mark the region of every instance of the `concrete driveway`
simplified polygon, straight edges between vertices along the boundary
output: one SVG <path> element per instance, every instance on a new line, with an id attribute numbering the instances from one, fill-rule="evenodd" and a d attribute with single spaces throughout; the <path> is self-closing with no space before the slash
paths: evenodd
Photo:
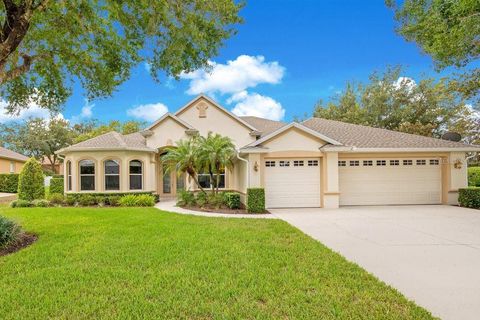
<path id="1" fill-rule="evenodd" d="M 396 288 L 409 298 L 443 319 L 480 319 L 480 211 L 450 206 L 393 206 L 345 207 L 336 210 L 320 209 L 275 209 L 270 211 L 278 217 L 288 222 L 350 260 L 358 264 L 388 284 Z"/>

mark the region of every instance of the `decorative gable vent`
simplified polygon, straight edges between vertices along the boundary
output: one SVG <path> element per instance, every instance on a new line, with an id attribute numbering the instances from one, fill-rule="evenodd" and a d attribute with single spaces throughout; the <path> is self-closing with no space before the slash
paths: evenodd
<path id="1" fill-rule="evenodd" d="M 196 106 L 197 110 L 198 108 L 199 114 L 199 118 L 205 118 L 207 117 L 206 112 L 207 108 L 208 110 L 208 105 L 204 103 L 201 103 Z"/>

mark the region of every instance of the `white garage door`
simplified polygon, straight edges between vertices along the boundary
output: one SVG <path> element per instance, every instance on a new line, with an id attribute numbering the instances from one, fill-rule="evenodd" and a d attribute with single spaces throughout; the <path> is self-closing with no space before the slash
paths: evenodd
<path id="1" fill-rule="evenodd" d="M 320 163 L 319 159 L 269 159 L 265 161 L 265 185 L 266 207 L 269 208 L 295 207 L 320 207 Z"/>
<path id="2" fill-rule="evenodd" d="M 440 160 L 435 158 L 409 159 L 403 159 L 371 159 L 339 160 L 339 173 L 340 205 L 379 205 L 402 204 L 437 204 L 441 203 L 441 171 Z"/>

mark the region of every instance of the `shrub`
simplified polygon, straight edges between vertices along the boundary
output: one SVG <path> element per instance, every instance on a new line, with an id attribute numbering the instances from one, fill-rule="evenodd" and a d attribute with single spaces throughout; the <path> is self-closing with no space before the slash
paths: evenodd
<path id="1" fill-rule="evenodd" d="M 132 207 L 137 206 L 138 198 L 138 196 L 133 194 L 129 194 L 131 195 L 126 195 L 121 197 L 119 200 L 119 202 L 120 206 L 125 207 Z"/>
<path id="2" fill-rule="evenodd" d="M 23 167 L 19 177 L 18 188 L 18 195 L 19 199 L 31 201 L 37 199 L 43 199 L 45 196 L 44 178 L 42 168 L 40 163 L 34 158 L 30 158 Z"/>
<path id="3" fill-rule="evenodd" d="M 155 205 L 155 200 L 154 196 L 145 194 L 141 195 L 136 195 L 137 199 L 137 205 L 140 206 L 147 207 L 151 207 Z"/>
<path id="4" fill-rule="evenodd" d="M 79 197 L 78 202 L 79 204 L 83 206 L 91 206 L 97 204 L 96 199 L 93 195 L 89 194 L 83 194 Z"/>
<path id="5" fill-rule="evenodd" d="M 239 209 L 241 206 L 240 194 L 235 192 L 226 192 L 224 195 L 224 203 L 228 208 L 233 209 Z"/>
<path id="6" fill-rule="evenodd" d="M 470 188 L 465 188 L 459 189 L 459 197 L 458 199 L 460 206 L 464 207 L 480 209 L 480 188 L 476 187 L 468 187 Z"/>
<path id="7" fill-rule="evenodd" d="M 55 193 L 60 194 L 64 194 L 64 181 L 63 177 L 61 178 L 52 178 L 50 181 L 50 186 L 49 191 L 51 194 Z"/>
<path id="8" fill-rule="evenodd" d="M 65 197 L 64 202 L 67 206 L 74 206 L 77 202 L 77 200 L 75 198 L 71 197 Z"/>
<path id="9" fill-rule="evenodd" d="M 43 199 L 37 199 L 32 201 L 32 206 L 35 207 L 49 207 L 50 205 L 50 201 Z"/>
<path id="10" fill-rule="evenodd" d="M 119 196 L 108 196 L 107 199 L 107 204 L 109 204 L 111 206 L 119 206 L 119 201 L 121 197 Z"/>
<path id="11" fill-rule="evenodd" d="M 64 203 L 65 199 L 64 195 L 59 193 L 51 193 L 48 198 L 48 199 L 52 205 L 60 205 Z"/>
<path id="12" fill-rule="evenodd" d="M 196 203 L 195 194 L 191 191 L 184 190 L 180 190 L 178 194 L 177 195 L 177 205 L 180 206 L 194 206 Z"/>
<path id="13" fill-rule="evenodd" d="M 18 187 L 18 183 L 19 175 L 17 174 L 0 174 L 0 192 L 13 193 L 17 193 Z"/>
<path id="14" fill-rule="evenodd" d="M 261 213 L 265 212 L 265 192 L 263 188 L 248 188 L 247 191 L 247 211 L 251 213 Z"/>
<path id="15" fill-rule="evenodd" d="M 204 207 L 208 202 L 208 195 L 206 193 L 202 192 L 198 192 L 195 200 L 197 205 L 201 207 Z"/>
<path id="16" fill-rule="evenodd" d="M 16 200 L 10 203 L 10 205 L 12 208 L 16 208 L 31 207 L 33 203 L 27 200 L 26 200 L 18 199 L 20 200 Z"/>
<path id="17" fill-rule="evenodd" d="M 21 233 L 21 228 L 14 222 L 4 217 L 0 216 L 0 248 L 6 247 L 6 246 L 16 242 L 18 239 Z"/>
<path id="18" fill-rule="evenodd" d="M 469 167 L 468 170 L 468 184 L 469 186 L 480 187 L 480 167 Z"/>
<path id="19" fill-rule="evenodd" d="M 223 193 L 219 193 L 215 194 L 213 193 L 211 193 L 208 195 L 207 202 L 210 206 L 218 209 L 219 208 L 224 204 L 224 197 Z"/>

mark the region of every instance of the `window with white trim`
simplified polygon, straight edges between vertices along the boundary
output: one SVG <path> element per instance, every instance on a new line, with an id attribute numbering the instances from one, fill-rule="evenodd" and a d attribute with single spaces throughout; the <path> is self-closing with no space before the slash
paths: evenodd
<path id="1" fill-rule="evenodd" d="M 67 173 L 67 190 L 70 191 L 72 190 L 72 170 L 71 161 L 67 161 L 66 165 Z"/>
<path id="2" fill-rule="evenodd" d="M 215 185 L 214 182 L 211 177 L 210 173 L 203 171 L 197 175 L 198 177 L 199 184 L 204 188 L 210 188 Z M 221 169 L 219 176 L 218 188 L 223 189 L 221 188 L 225 188 L 225 170 Z M 217 174 L 213 174 L 213 179 L 217 178 Z"/>
<path id="3" fill-rule="evenodd" d="M 439 159 L 430 159 L 429 162 L 430 165 L 439 165 L 440 161 L 439 163 Z"/>
<path id="4" fill-rule="evenodd" d="M 275 163 L 276 165 L 275 161 L 265 161 L 265 166 L 268 167 L 275 167 Z"/>
<path id="5" fill-rule="evenodd" d="M 360 165 L 360 161 L 356 160 L 352 160 L 350 161 L 349 162 L 349 166 L 358 166 Z"/>
<path id="6" fill-rule="evenodd" d="M 426 165 L 426 160 L 422 159 L 418 159 L 417 161 L 416 159 L 416 165 L 423 165 L 421 166 Z"/>
<path id="7" fill-rule="evenodd" d="M 295 167 L 302 166 L 304 166 L 304 161 L 302 160 L 294 160 L 293 162 Z"/>
<path id="8" fill-rule="evenodd" d="M 143 163 L 139 160 L 133 160 L 129 162 L 129 189 L 132 190 L 142 190 L 143 188 Z"/>
<path id="9" fill-rule="evenodd" d="M 386 166 L 386 160 L 377 160 L 376 163 L 377 166 Z"/>
<path id="10" fill-rule="evenodd" d="M 286 161 L 283 160 L 279 161 L 279 166 L 282 167 L 289 167 L 290 165 L 290 161 Z"/>
<path id="11" fill-rule="evenodd" d="M 363 166 L 373 166 L 373 161 L 371 160 L 363 160 Z"/>
<path id="12" fill-rule="evenodd" d="M 14 161 L 10 161 L 10 173 L 15 173 L 15 163 Z"/>
<path id="13" fill-rule="evenodd" d="M 80 176 L 80 190 L 85 191 L 91 191 L 95 190 L 95 162 L 92 160 L 82 160 L 79 162 Z"/>
<path id="14" fill-rule="evenodd" d="M 341 167 L 346 167 L 346 162 L 347 161 L 341 160 L 339 161 L 338 162 L 338 166 Z"/>
<path id="15" fill-rule="evenodd" d="M 400 161 L 398 160 L 390 160 L 389 162 L 390 166 L 398 166 L 400 165 Z"/>
<path id="16" fill-rule="evenodd" d="M 108 160 L 104 161 L 104 170 L 105 186 L 105 190 L 109 191 L 120 190 L 120 166 L 118 161 L 114 160 Z"/>
<path id="17" fill-rule="evenodd" d="M 318 166 L 318 160 L 308 160 L 308 166 Z"/>
<path id="18" fill-rule="evenodd" d="M 411 160 L 403 160 L 403 165 L 405 166 L 409 166 L 413 165 L 413 161 Z"/>

